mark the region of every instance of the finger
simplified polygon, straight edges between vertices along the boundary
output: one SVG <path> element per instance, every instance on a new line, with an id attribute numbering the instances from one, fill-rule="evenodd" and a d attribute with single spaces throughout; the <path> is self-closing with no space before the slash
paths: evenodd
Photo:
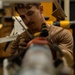
<path id="1" fill-rule="evenodd" d="M 16 53 L 15 49 L 12 49 L 11 51 L 11 55 L 14 55 Z"/>
<path id="2" fill-rule="evenodd" d="M 21 38 L 20 43 L 27 42 L 28 44 L 29 40 L 23 39 L 22 39 Z"/>
<path id="3" fill-rule="evenodd" d="M 21 44 L 21 42 L 25 42 L 25 39 L 21 39 L 20 42 Z"/>
<path id="4" fill-rule="evenodd" d="M 31 40 L 27 38 L 28 39 L 21 39 L 22 42 L 27 42 Z"/>
<path id="5" fill-rule="evenodd" d="M 23 50 L 27 49 L 27 47 L 21 46 L 19 46 L 19 50 Z"/>
<path id="6" fill-rule="evenodd" d="M 28 45 L 27 44 L 26 42 L 20 42 L 19 45 L 24 46 Z"/>
<path id="7" fill-rule="evenodd" d="M 26 44 L 25 39 L 21 39 L 19 43 L 19 45 L 23 45 Z"/>

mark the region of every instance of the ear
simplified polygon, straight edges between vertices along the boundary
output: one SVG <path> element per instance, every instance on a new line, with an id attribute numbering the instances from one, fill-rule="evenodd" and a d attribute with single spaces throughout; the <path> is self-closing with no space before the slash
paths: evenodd
<path id="1" fill-rule="evenodd" d="M 40 5 L 40 12 L 43 13 L 43 7 L 44 6 Z"/>

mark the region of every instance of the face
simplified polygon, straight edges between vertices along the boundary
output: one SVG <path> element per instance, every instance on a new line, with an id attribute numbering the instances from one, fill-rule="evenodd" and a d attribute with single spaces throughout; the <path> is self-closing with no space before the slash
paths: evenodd
<path id="1" fill-rule="evenodd" d="M 39 8 L 37 8 L 34 6 L 33 5 L 30 9 L 26 9 L 22 8 L 24 9 L 19 9 L 18 11 L 20 15 L 20 16 L 24 22 L 27 26 L 28 28 L 29 26 L 29 29 L 33 30 L 38 29 L 39 29 L 39 28 L 41 25 L 43 21 L 42 13 L 43 11 L 42 6 L 39 6 Z"/>

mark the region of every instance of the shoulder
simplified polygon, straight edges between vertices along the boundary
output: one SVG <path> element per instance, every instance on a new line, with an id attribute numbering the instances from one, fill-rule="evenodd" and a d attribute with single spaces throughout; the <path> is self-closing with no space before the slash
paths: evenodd
<path id="1" fill-rule="evenodd" d="M 52 25 L 51 25 L 49 29 L 49 31 L 52 35 L 55 34 L 59 35 L 57 34 L 62 35 L 70 35 L 71 37 L 72 33 L 70 31 L 61 27 L 56 26 Z"/>
<path id="2" fill-rule="evenodd" d="M 51 25 L 53 26 L 50 26 L 50 29 L 49 34 L 50 38 L 57 41 L 58 42 L 67 44 L 65 43 L 72 43 L 73 42 L 73 38 L 72 33 L 68 30 L 61 27 L 55 26 Z"/>
<path id="3" fill-rule="evenodd" d="M 73 38 L 72 33 L 68 30 L 61 27 L 53 26 L 54 25 L 50 26 L 51 28 L 49 29 L 52 29 L 48 32 L 50 33 L 49 36 L 51 37 L 52 41 L 57 43 L 63 47 L 63 46 L 69 48 L 69 49 L 73 49 Z"/>

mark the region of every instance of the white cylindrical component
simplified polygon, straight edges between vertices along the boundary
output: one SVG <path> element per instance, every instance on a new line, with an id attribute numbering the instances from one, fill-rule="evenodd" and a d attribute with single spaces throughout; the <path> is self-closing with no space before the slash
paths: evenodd
<path id="1" fill-rule="evenodd" d="M 9 63 L 8 64 L 8 59 L 4 59 L 3 64 L 3 75 L 9 75 L 7 68 L 7 67 Z"/>
<path id="2" fill-rule="evenodd" d="M 67 17 L 64 19 L 69 20 L 70 20 L 70 0 L 64 0 L 64 11 Z"/>

